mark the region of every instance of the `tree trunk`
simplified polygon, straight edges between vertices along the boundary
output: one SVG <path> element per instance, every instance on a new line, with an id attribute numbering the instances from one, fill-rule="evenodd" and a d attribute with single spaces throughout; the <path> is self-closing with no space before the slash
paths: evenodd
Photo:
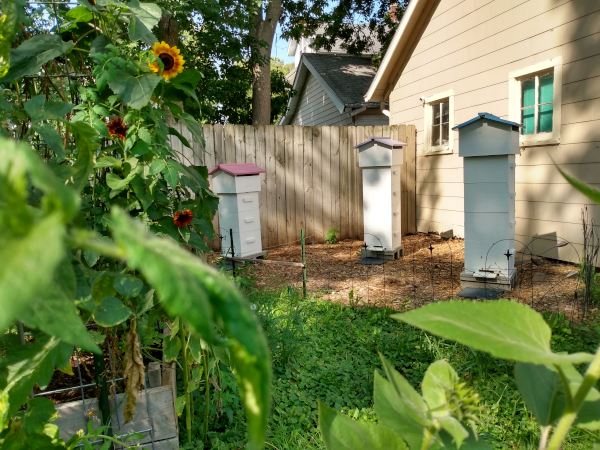
<path id="1" fill-rule="evenodd" d="M 252 48 L 253 57 L 261 61 L 254 64 L 252 72 L 252 121 L 253 125 L 266 125 L 270 124 L 271 110 L 271 80 L 270 67 L 272 46 L 277 24 L 283 11 L 282 0 L 272 0 L 269 4 L 263 16 L 262 8 L 257 11 L 255 19 L 255 28 L 250 32 L 250 36 L 266 44 L 266 46 L 254 45 Z"/>
<path id="2" fill-rule="evenodd" d="M 163 13 L 158 25 L 160 37 L 162 41 L 166 42 L 170 46 L 179 46 L 179 35 L 178 22 L 172 18 L 170 14 Z"/>

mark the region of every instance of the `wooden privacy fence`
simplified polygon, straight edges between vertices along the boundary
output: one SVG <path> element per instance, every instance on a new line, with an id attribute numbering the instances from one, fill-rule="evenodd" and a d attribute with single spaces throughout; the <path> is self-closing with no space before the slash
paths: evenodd
<path id="1" fill-rule="evenodd" d="M 416 232 L 416 198 L 415 191 L 416 131 L 413 125 L 338 127 L 332 126 L 305 127 L 298 126 L 204 125 L 203 132 L 206 143 L 204 151 L 197 145 L 193 152 L 184 146 L 175 138 L 174 147 L 182 154 L 185 164 L 205 165 L 210 169 L 219 163 L 254 163 L 267 171 L 261 175 L 260 210 L 262 249 L 299 241 L 302 227 L 306 230 L 307 242 L 323 242 L 326 234 L 332 228 L 338 229 L 342 238 L 363 239 L 362 173 L 358 165 L 358 150 L 352 147 L 372 136 L 384 136 L 406 142 L 401 180 L 402 230 L 403 235 Z M 215 230 L 219 230 L 218 216 L 214 222 Z M 180 129 L 183 135 L 187 135 L 187 130 Z M 218 234 L 224 234 L 226 230 L 220 230 Z"/>

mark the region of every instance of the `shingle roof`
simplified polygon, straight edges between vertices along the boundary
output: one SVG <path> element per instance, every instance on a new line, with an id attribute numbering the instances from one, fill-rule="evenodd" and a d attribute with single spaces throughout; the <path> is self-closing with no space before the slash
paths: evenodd
<path id="1" fill-rule="evenodd" d="M 334 92 L 344 104 L 364 103 L 364 96 L 368 89 L 376 73 L 371 63 L 371 59 L 351 56 L 343 56 L 327 54 L 309 53 L 304 53 L 303 56 L 312 66 L 325 82 Z"/>
<path id="2" fill-rule="evenodd" d="M 461 128 L 474 122 L 482 119 L 486 119 L 501 123 L 507 124 L 513 126 L 522 127 L 522 125 L 518 123 L 502 119 L 492 114 L 484 112 L 480 112 L 477 117 L 467 121 L 452 128 L 452 130 L 456 130 Z"/>
<path id="3" fill-rule="evenodd" d="M 222 170 L 230 174 L 235 176 L 250 175 L 254 175 L 267 172 L 265 170 L 251 163 L 239 163 L 237 164 L 220 164 L 215 167 L 209 171 L 209 175 L 215 174 L 214 173 L 219 170 Z"/>
<path id="4" fill-rule="evenodd" d="M 407 143 L 391 139 L 392 138 L 384 137 L 372 137 L 367 140 L 353 147 L 354 148 L 358 148 L 369 142 L 374 141 L 390 147 L 393 148 L 402 147 L 407 145 Z"/>

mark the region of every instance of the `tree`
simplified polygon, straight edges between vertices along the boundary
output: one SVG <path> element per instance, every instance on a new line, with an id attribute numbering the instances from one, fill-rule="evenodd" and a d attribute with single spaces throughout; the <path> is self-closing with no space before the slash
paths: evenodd
<path id="1" fill-rule="evenodd" d="M 374 59 L 376 65 L 387 48 L 397 26 L 397 22 L 401 17 L 408 4 L 408 0 L 402 0 L 395 2 L 388 0 L 339 0 L 333 5 L 327 0 L 315 0 L 299 2 L 292 0 L 271 0 L 264 9 L 256 10 L 254 17 L 254 28 L 250 34 L 255 38 L 252 48 L 253 69 L 252 120 L 254 124 L 269 124 L 271 101 L 271 79 L 264 74 L 269 73 L 270 55 L 275 31 L 278 23 L 282 25 L 282 36 L 298 40 L 302 37 L 314 36 L 317 30 L 323 31 L 313 42 L 312 47 L 330 49 L 339 38 L 343 46 L 350 54 L 359 55 L 372 48 L 378 40 L 382 45 L 382 49 Z M 389 8 L 391 4 L 397 4 L 396 22 L 390 17 Z"/>

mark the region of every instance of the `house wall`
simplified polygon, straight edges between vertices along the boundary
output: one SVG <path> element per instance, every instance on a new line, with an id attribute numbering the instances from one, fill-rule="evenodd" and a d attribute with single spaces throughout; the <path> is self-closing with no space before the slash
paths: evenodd
<path id="1" fill-rule="evenodd" d="M 292 125 L 310 126 L 321 125 L 327 125 L 344 126 L 353 125 L 352 118 L 345 114 L 340 113 L 338 109 L 331 100 L 321 85 L 313 75 L 309 73 L 300 94 L 300 99 L 295 113 L 290 123 Z"/>
<path id="2" fill-rule="evenodd" d="M 555 245 L 558 237 L 579 244 L 583 241 L 581 229 L 581 210 L 586 204 L 596 223 L 600 223 L 600 208 L 568 185 L 552 164 L 551 157 L 566 170 L 586 182 L 600 188 L 600 39 L 600 1 L 591 0 L 438 0 L 430 19 L 426 24 L 390 94 L 391 124 L 415 124 L 417 129 L 417 222 L 419 231 L 452 231 L 459 236 L 464 236 L 464 214 L 463 161 L 458 156 L 458 133 L 454 131 L 454 149 L 452 154 L 425 156 L 423 150 L 424 122 L 421 98 L 454 89 L 454 125 L 458 124 L 476 116 L 477 112 L 487 112 L 509 119 L 509 73 L 560 56 L 562 60 L 562 120 L 560 145 L 522 148 L 516 159 L 516 239 L 527 245 L 535 236 L 548 235 L 549 243 L 536 242 L 535 251 L 540 253 Z M 581 244 L 551 249 L 545 256 L 568 260 L 577 261 L 581 252 Z"/>

